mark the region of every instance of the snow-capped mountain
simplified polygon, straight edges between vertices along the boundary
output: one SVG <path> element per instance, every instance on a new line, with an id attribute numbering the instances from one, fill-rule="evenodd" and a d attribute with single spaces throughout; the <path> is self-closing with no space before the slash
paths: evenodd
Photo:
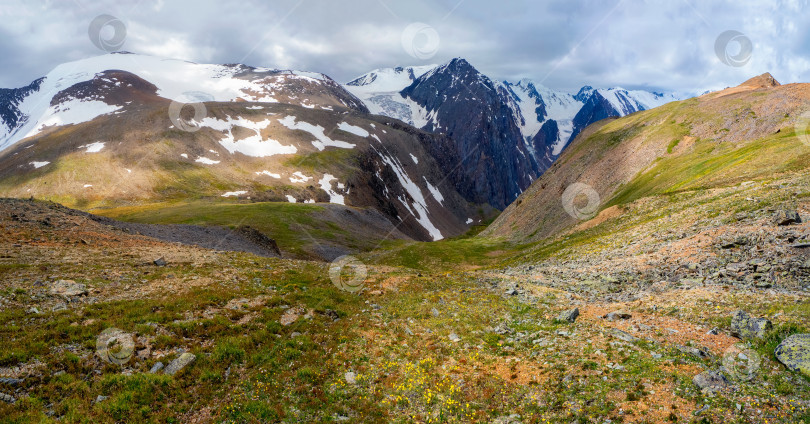
<path id="1" fill-rule="evenodd" d="M 371 113 L 389 116 L 407 123 L 414 125 L 411 107 L 406 100 L 399 93 L 402 89 L 412 84 L 415 79 L 436 67 L 436 65 L 429 65 L 425 66 L 386 68 L 372 71 L 347 83 L 346 88 L 365 103 Z"/>
<path id="2" fill-rule="evenodd" d="M 257 68 L 244 65 L 208 65 L 134 54 L 111 54 L 64 64 L 24 88 L 0 90 L 0 196 L 54 198 L 72 205 L 154 202 L 181 197 L 220 199 L 224 197 L 291 203 L 329 203 L 345 208 L 345 216 L 371 211 L 391 222 L 392 234 L 420 240 L 437 240 L 462 233 L 484 218 L 453 187 L 464 186 L 463 175 L 443 172 L 449 161 L 458 162 L 453 152 L 436 149 L 453 144 L 446 136 L 421 131 L 390 118 L 370 114 L 364 103 L 326 75 L 310 72 Z M 204 104 L 205 115 L 190 117 L 191 107 L 177 111 L 186 113 L 179 122 L 171 117 L 173 101 Z M 352 229 L 360 234 L 368 230 L 363 226 Z M 192 132 L 179 123 L 193 126 Z"/>
<path id="3" fill-rule="evenodd" d="M 134 100 L 119 96 L 132 87 L 133 81 L 114 81 L 108 78 L 94 81 L 98 85 L 108 85 L 103 91 L 101 87 L 90 88 L 86 85 L 103 72 L 123 71 L 155 86 L 158 97 L 186 102 L 203 101 L 240 101 L 296 104 L 305 107 L 327 109 L 338 106 L 366 112 L 365 105 L 327 76 L 319 73 L 251 67 L 244 65 L 218 65 L 198 64 L 186 61 L 125 53 L 115 53 L 62 64 L 42 78 L 23 88 L 0 91 L 0 151 L 24 138 L 35 135 L 49 127 L 86 122 L 98 116 L 118 112 Z M 101 92 L 119 91 L 118 96 L 106 96 Z"/>
<path id="4" fill-rule="evenodd" d="M 589 124 L 608 117 L 620 116 L 656 107 L 679 98 L 673 95 L 618 88 L 600 89 L 585 86 L 575 94 L 550 89 L 526 79 L 515 82 L 495 81 L 482 74 L 465 60 L 458 58 L 442 65 L 378 69 L 361 76 L 346 84 L 345 88 L 363 101 L 371 112 L 395 118 L 428 131 L 445 133 L 452 137 L 458 154 L 465 159 L 463 169 L 474 182 L 475 188 L 456 187 L 470 201 L 487 201 L 494 206 L 501 208 L 507 205 L 550 165 L 574 137 Z M 470 154 L 475 149 L 481 149 L 478 156 Z"/>

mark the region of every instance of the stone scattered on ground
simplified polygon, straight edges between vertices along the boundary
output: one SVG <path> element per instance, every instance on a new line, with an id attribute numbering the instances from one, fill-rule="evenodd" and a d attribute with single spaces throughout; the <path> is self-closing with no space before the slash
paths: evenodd
<path id="1" fill-rule="evenodd" d="M 298 320 L 298 319 L 304 312 L 302 308 L 297 307 L 295 308 L 290 308 L 285 311 L 280 319 L 280 324 L 284 326 L 288 326 Z"/>
<path id="2" fill-rule="evenodd" d="M 344 374 L 345 381 L 346 379 L 347 384 L 351 385 L 355 385 L 357 384 L 356 377 L 355 373 L 350 371 L 349 371 Z"/>
<path id="3" fill-rule="evenodd" d="M 580 313 L 579 309 L 577 308 L 576 308 L 564 311 L 559 315 L 557 319 L 560 321 L 572 323 L 576 320 Z"/>
<path id="4" fill-rule="evenodd" d="M 628 342 L 634 342 L 640 339 L 622 330 L 612 328 L 607 330 L 607 333 L 621 340 Z"/>
<path id="5" fill-rule="evenodd" d="M 161 267 L 166 266 L 167 264 L 166 259 L 162 257 L 153 261 L 154 265 Z"/>
<path id="6" fill-rule="evenodd" d="M 56 295 L 64 297 L 71 297 L 85 295 L 88 293 L 86 286 L 84 284 L 78 283 L 72 280 L 56 280 L 51 287 L 50 292 L 52 295 Z"/>
<path id="7" fill-rule="evenodd" d="M 455 342 L 459 342 L 461 339 L 457 334 L 453 333 L 451 333 L 448 337 L 450 341 Z"/>
<path id="8" fill-rule="evenodd" d="M 713 391 L 723 389 L 729 385 L 729 381 L 722 373 L 712 370 L 707 370 L 693 377 L 693 383 L 699 387 L 703 391 Z"/>
<path id="9" fill-rule="evenodd" d="M 6 377 L 2 377 L 1 379 L 0 377 L 0 384 L 2 384 L 12 386 L 16 386 L 22 383 L 23 381 L 22 379 Z"/>
<path id="10" fill-rule="evenodd" d="M 759 338 L 763 338 L 773 327 L 771 322 L 764 318 L 755 318 L 750 316 L 746 311 L 738 310 L 733 314 L 731 326 L 731 332 L 733 336 L 743 339 Z"/>
<path id="11" fill-rule="evenodd" d="M 164 368 L 164 364 L 161 362 L 156 362 L 152 367 L 149 372 L 153 374 L 158 372 Z"/>
<path id="12" fill-rule="evenodd" d="M 188 352 L 185 352 L 175 359 L 169 363 L 164 372 L 165 374 L 169 375 L 173 375 L 180 371 L 191 363 L 196 359 L 196 355 Z"/>
<path id="13" fill-rule="evenodd" d="M 777 211 L 775 215 L 774 220 L 777 225 L 782 226 L 788 225 L 796 223 L 801 223 L 801 219 L 799 215 L 796 211 L 782 209 Z"/>
<path id="14" fill-rule="evenodd" d="M 704 359 L 712 356 L 708 349 L 701 349 L 689 346 L 677 345 L 676 344 L 676 348 L 683 353 L 688 354 L 700 359 Z"/>
<path id="15" fill-rule="evenodd" d="M 631 314 L 624 311 L 618 310 L 620 311 L 614 311 L 607 314 L 604 318 L 610 321 L 615 321 L 627 319 L 631 318 Z"/>
<path id="16" fill-rule="evenodd" d="M 800 372 L 809 377 L 810 377 L 810 333 L 794 334 L 782 341 L 775 350 L 775 357 L 789 369 Z"/>
<path id="17" fill-rule="evenodd" d="M 3 393 L 0 392 L 0 401 L 2 401 L 8 403 L 13 403 L 17 400 L 15 398 L 10 395 Z"/>

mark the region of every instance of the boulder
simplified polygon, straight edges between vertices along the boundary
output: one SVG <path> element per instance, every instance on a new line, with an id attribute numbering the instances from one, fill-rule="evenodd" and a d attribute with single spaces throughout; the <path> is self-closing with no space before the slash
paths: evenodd
<path id="1" fill-rule="evenodd" d="M 787 338 L 779 344 L 775 350 L 775 357 L 789 369 L 799 372 L 810 377 L 810 332 L 803 334 L 795 334 Z"/>
<path id="2" fill-rule="evenodd" d="M 784 210 L 778 210 L 774 217 L 774 221 L 777 225 L 782 226 L 789 225 L 795 223 L 801 223 L 801 219 L 799 215 L 796 211 Z"/>
<path id="3" fill-rule="evenodd" d="M 568 310 L 564 311 L 558 316 L 557 320 L 564 322 L 574 323 L 580 313 L 578 308 Z"/>
<path id="4" fill-rule="evenodd" d="M 722 373 L 712 370 L 708 370 L 693 377 L 693 383 L 703 391 L 715 391 L 726 387 L 730 384 L 728 380 Z"/>
<path id="5" fill-rule="evenodd" d="M 70 297 L 84 295 L 88 293 L 86 286 L 83 284 L 77 283 L 72 280 L 57 280 L 52 284 L 50 291 L 51 294 L 66 297 Z"/>
<path id="6" fill-rule="evenodd" d="M 764 318 L 756 318 L 752 317 L 745 311 L 739 310 L 733 314 L 731 326 L 731 334 L 736 337 L 743 339 L 758 338 L 763 338 L 773 327 L 771 322 Z"/>

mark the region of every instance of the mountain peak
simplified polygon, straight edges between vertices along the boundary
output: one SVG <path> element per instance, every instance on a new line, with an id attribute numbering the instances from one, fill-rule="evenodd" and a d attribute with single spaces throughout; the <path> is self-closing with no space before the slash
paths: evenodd
<path id="1" fill-rule="evenodd" d="M 740 84 L 740 87 L 759 88 L 769 88 L 778 86 L 782 85 L 768 72 L 766 72 L 758 76 L 751 78 Z"/>

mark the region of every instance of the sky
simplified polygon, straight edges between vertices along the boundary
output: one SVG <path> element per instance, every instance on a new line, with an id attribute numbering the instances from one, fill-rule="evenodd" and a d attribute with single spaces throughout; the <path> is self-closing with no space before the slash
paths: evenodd
<path id="1" fill-rule="evenodd" d="M 745 0 L 554 0 L 263 0 L 217 1 L 195 0 L 127 0 L 109 1 L 67 0 L 3 0 L 0 4 L 0 87 L 22 87 L 62 63 L 98 55 L 115 48 L 137 53 L 183 59 L 199 63 L 243 63 L 255 66 L 322 72 L 343 83 L 375 68 L 442 63 L 459 56 L 493 79 L 514 81 L 525 77 L 548 87 L 575 92 L 584 85 L 695 94 L 734 85 L 768 71 L 781 83 L 810 81 L 810 33 L 808 0 L 749 1 Z M 102 14 L 121 22 L 122 34 L 111 24 L 94 31 L 96 44 L 90 35 Z M 123 34 L 122 46 L 105 47 L 98 41 L 110 39 Z"/>

